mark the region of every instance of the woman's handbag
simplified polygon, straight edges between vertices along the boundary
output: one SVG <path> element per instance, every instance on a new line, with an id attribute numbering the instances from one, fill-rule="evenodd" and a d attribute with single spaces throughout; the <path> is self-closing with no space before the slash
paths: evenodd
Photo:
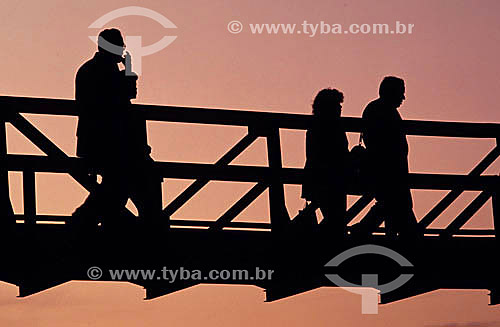
<path id="1" fill-rule="evenodd" d="M 318 222 L 316 212 L 317 207 L 311 202 L 306 202 L 306 203 L 303 209 L 299 210 L 298 214 L 295 216 L 291 222 L 291 228 L 293 232 L 298 233 L 314 233 L 318 228 Z"/>
<path id="2" fill-rule="evenodd" d="M 348 174 L 349 193 L 353 194 L 362 195 L 367 192 L 368 177 L 367 174 L 367 161 L 368 161 L 366 148 L 362 144 L 362 135 L 360 133 L 359 144 L 355 146 L 351 149 L 349 153 L 348 170 Z"/>

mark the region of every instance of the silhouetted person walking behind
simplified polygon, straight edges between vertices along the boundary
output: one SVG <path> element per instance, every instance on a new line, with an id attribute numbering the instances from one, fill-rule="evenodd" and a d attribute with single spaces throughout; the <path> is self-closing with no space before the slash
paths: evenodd
<path id="1" fill-rule="evenodd" d="M 302 190 L 302 197 L 321 209 L 324 219 L 321 224 L 321 229 L 336 239 L 342 239 L 345 235 L 346 189 L 345 173 L 348 154 L 348 141 L 343 127 L 340 120 L 343 98 L 343 94 L 339 90 L 327 88 L 320 91 L 315 98 L 313 104 L 313 127 L 306 132 L 306 162 L 305 169 L 307 178 Z"/>
<path id="2" fill-rule="evenodd" d="M 77 107 L 79 111 L 77 152 L 78 156 L 84 158 L 89 167 L 97 168 L 102 176 L 102 182 L 96 191 L 89 195 L 84 204 L 75 211 L 74 216 L 86 219 L 98 216 L 103 217 L 103 227 L 124 223 L 119 221 L 119 217 L 129 197 L 131 198 L 139 212 L 139 216 L 149 223 L 157 222 L 161 213 L 161 179 L 152 173 L 152 160 L 149 155 L 151 148 L 147 145 L 146 121 L 132 111 L 130 100 L 136 97 L 136 85 L 137 75 L 130 73 L 130 67 L 125 71 L 119 71 L 118 62 L 126 63 L 122 56 L 125 46 L 121 33 L 116 29 L 105 29 L 98 36 L 98 52 L 78 69 L 75 82 Z M 91 221 L 90 224 L 95 225 L 98 221 Z"/>
<path id="3" fill-rule="evenodd" d="M 408 182 L 408 144 L 398 109 L 405 98 L 405 85 L 403 79 L 391 76 L 384 78 L 380 85 L 379 92 L 379 98 L 369 103 L 362 114 L 363 126 L 363 137 L 367 150 L 370 179 L 377 202 L 376 206 L 380 208 L 385 217 L 385 225 L 389 237 L 393 237 L 398 233 L 403 237 L 416 235 L 416 220 L 413 210 L 413 204 Z"/>

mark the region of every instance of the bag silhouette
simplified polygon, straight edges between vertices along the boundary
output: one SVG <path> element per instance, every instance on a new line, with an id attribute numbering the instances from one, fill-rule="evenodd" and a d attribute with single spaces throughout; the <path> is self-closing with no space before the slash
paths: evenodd
<path id="1" fill-rule="evenodd" d="M 300 240 L 299 244 L 304 244 L 301 242 L 314 238 L 318 229 L 318 222 L 316 212 L 317 207 L 311 203 L 306 203 L 303 209 L 299 210 L 298 214 L 291 220 L 289 225 L 287 234 L 290 241 L 295 242 Z"/>
<path id="2" fill-rule="evenodd" d="M 292 227 L 293 231 L 302 232 L 314 232 L 318 227 L 318 223 L 316 213 L 316 207 L 311 203 L 306 203 L 305 208 L 301 209 L 291 222 Z"/>
<path id="3" fill-rule="evenodd" d="M 365 147 L 361 144 L 361 137 L 360 139 L 360 143 L 352 148 L 349 153 L 348 174 L 349 186 L 349 190 L 351 194 L 363 195 L 368 191 L 368 177 L 367 168 L 368 162 L 367 151 Z"/>

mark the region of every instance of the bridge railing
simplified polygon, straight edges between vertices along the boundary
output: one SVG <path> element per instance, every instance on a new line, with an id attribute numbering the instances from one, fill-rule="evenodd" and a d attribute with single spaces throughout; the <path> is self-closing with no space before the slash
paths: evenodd
<path id="1" fill-rule="evenodd" d="M 192 184 L 164 208 L 165 217 L 170 217 L 210 181 L 254 182 L 254 186 L 215 221 L 171 220 L 171 226 L 202 226 L 212 230 L 220 230 L 226 227 L 279 230 L 289 223 L 289 216 L 285 205 L 283 184 L 302 184 L 304 177 L 303 169 L 282 167 L 280 129 L 305 130 L 311 126 L 313 116 L 307 115 L 220 109 L 212 109 L 134 104 L 134 108 L 140 112 L 147 121 L 240 126 L 247 127 L 248 133 L 213 164 L 156 162 L 157 171 L 165 178 L 196 179 Z M 449 174 L 410 174 L 410 186 L 415 189 L 449 190 L 448 194 L 420 220 L 419 224 L 426 229 L 426 233 L 444 236 L 463 235 L 495 235 L 494 230 L 460 230 L 463 225 L 492 197 L 495 226 L 500 225 L 498 194 L 500 177 L 481 175 L 499 156 L 500 124 L 426 121 L 407 121 L 403 124 L 408 135 L 444 137 L 487 138 L 496 139 L 496 145 L 467 175 Z M 0 159 L 4 170 L 23 172 L 23 185 L 24 214 L 16 218 L 32 224 L 38 221 L 63 221 L 67 217 L 55 216 L 41 216 L 36 214 L 35 172 L 68 173 L 89 191 L 96 187 L 95 181 L 89 179 L 79 158 L 69 157 L 20 114 L 77 116 L 74 100 L 13 97 L 1 96 L 0 101 L 0 113 L 3 121 L 0 125 Z M 9 122 L 43 152 L 46 156 L 6 154 L 5 122 Z M 248 223 L 231 221 L 267 189 L 269 189 L 270 223 Z M 265 137 L 267 146 L 268 167 L 230 165 L 232 161 L 259 137 Z M 444 229 L 429 229 L 429 225 L 439 216 L 465 191 L 480 191 L 478 196 Z M 368 194 L 359 198 L 348 210 L 346 219 L 349 223 L 374 199 Z M 352 117 L 343 117 L 343 122 L 347 132 L 361 132 L 361 119 Z M 6 185 L 6 174 L 0 182 Z"/>

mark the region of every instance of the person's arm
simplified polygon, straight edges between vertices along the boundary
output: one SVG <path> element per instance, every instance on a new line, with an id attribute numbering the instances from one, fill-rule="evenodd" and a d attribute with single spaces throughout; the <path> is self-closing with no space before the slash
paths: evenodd
<path id="1" fill-rule="evenodd" d="M 310 128 L 306 133 L 306 161 L 304 169 L 304 179 L 302 187 L 301 197 L 308 201 L 313 201 L 313 187 L 312 170 L 314 166 L 314 146 L 312 130 Z"/>
<path id="2" fill-rule="evenodd" d="M 314 133 L 311 129 L 306 132 L 306 161 L 308 168 L 312 167 L 314 166 L 315 156 L 315 151 L 314 147 L 315 147 L 314 137 Z"/>
<path id="3" fill-rule="evenodd" d="M 387 118 L 375 107 L 369 104 L 363 113 L 362 119 L 363 127 L 363 140 L 367 148 L 371 153 L 375 153 L 379 156 L 391 155 L 394 151 L 394 138 L 393 127 L 388 122 Z"/>
<path id="4" fill-rule="evenodd" d="M 75 98 L 78 106 L 81 111 L 79 114 L 87 115 L 92 114 L 96 111 L 98 111 L 98 107 L 106 100 L 101 96 L 104 91 L 102 85 L 103 81 L 94 74 L 91 67 L 85 63 L 78 71 L 75 78 Z"/>

